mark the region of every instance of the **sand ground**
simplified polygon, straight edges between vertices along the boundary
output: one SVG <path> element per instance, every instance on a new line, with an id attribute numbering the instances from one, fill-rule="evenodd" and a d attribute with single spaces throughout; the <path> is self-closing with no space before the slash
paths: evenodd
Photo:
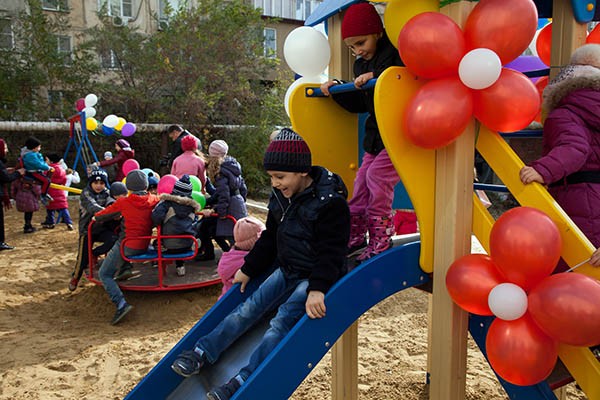
<path id="1" fill-rule="evenodd" d="M 126 293 L 127 299 L 135 308 L 119 326 L 109 325 L 114 309 L 102 288 L 85 281 L 74 293 L 69 292 L 67 286 L 76 255 L 77 231 L 67 231 L 65 225 L 24 235 L 22 214 L 12 208 L 5 217 L 7 242 L 16 246 L 16 250 L 0 252 L 0 376 L 0 399 L 52 400 L 57 399 L 122 399 L 216 301 L 221 288 L 217 286 L 182 292 L 162 293 Z M 359 386 L 361 399 L 387 399 L 424 400 L 428 398 L 428 389 L 425 383 L 427 350 L 427 294 L 410 288 L 386 300 L 365 314 L 359 321 Z M 487 364 L 470 340 L 466 399 L 503 399 L 507 398 Z M 330 399 L 331 366 L 329 353 L 291 397 L 296 400 Z M 586 399 L 572 384 L 568 386 L 569 399 Z M 38 228 L 46 211 L 34 214 L 34 223 Z M 76 218 L 77 202 L 71 202 L 71 214 Z"/>

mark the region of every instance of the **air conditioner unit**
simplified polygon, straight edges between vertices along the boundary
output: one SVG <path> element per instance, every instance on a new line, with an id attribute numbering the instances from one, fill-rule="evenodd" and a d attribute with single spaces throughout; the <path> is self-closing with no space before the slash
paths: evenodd
<path id="1" fill-rule="evenodd" d="M 126 26 L 128 22 L 128 20 L 129 19 L 118 16 L 114 16 L 113 18 L 112 16 L 112 22 L 114 26 Z"/>
<path id="2" fill-rule="evenodd" d="M 166 20 L 159 20 L 158 25 L 158 29 L 159 31 L 163 31 L 167 29 L 169 25 L 168 21 Z"/>

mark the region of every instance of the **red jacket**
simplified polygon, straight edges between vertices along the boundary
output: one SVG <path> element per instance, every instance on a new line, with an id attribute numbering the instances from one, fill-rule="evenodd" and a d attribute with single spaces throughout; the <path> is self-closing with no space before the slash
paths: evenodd
<path id="1" fill-rule="evenodd" d="M 69 207 L 67 197 L 67 192 L 61 189 L 55 189 L 50 187 L 48 190 L 48 194 L 54 199 L 46 206 L 46 209 L 51 210 L 57 210 L 64 209 Z M 50 163 L 49 165 L 54 168 L 54 171 L 51 178 L 51 182 L 60 185 L 66 185 L 66 174 L 65 170 L 61 167 L 59 163 Z"/>
<path id="2" fill-rule="evenodd" d="M 129 196 L 120 198 L 104 209 L 95 213 L 95 217 L 99 222 L 113 218 L 116 214 L 120 214 L 124 220 L 124 230 L 121 234 L 122 237 L 131 238 L 151 235 L 153 226 L 151 215 L 153 208 L 159 201 L 159 197 L 152 194 L 141 195 L 131 194 Z M 131 240 L 127 241 L 126 246 L 133 249 L 143 250 L 147 248 L 151 239 L 141 239 L 139 240 Z"/>

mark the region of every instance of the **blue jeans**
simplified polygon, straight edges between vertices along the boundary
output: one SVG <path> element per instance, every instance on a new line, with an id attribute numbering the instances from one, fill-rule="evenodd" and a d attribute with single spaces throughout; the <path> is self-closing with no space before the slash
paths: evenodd
<path id="1" fill-rule="evenodd" d="M 98 273 L 101 281 L 105 290 L 108 294 L 112 302 L 117 306 L 124 297 L 123 293 L 114 279 L 114 276 L 119 269 L 125 264 L 125 260 L 122 258 L 120 250 L 121 243 L 121 239 L 118 239 L 107 254 Z M 124 252 L 126 256 L 130 256 L 145 253 L 145 249 L 141 250 L 125 247 Z"/>
<path id="2" fill-rule="evenodd" d="M 44 223 L 53 225 L 62 222 L 66 224 L 73 224 L 73 222 L 68 209 L 58 209 L 56 210 L 46 210 L 47 214 L 46 218 Z M 55 220 L 55 213 L 58 214 Z"/>
<path id="3" fill-rule="evenodd" d="M 236 340 L 267 314 L 278 307 L 277 314 L 271 319 L 269 327 L 258 346 L 251 355 L 248 365 L 243 368 L 239 374 L 243 380 L 247 380 L 251 374 L 288 333 L 305 313 L 305 306 L 307 295 L 308 279 L 287 279 L 279 267 L 269 276 L 251 296 L 228 315 L 207 335 L 199 339 L 195 346 L 203 351 L 209 363 L 214 363 L 224 351 Z"/>

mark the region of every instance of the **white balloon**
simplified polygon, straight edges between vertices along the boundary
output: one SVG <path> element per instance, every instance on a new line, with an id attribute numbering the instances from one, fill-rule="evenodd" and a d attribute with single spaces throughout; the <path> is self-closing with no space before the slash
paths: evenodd
<path id="1" fill-rule="evenodd" d="M 484 89 L 494 84 L 498 79 L 500 75 L 502 66 L 501 61 L 497 54 L 492 50 L 485 48 L 478 48 L 470 51 L 461 59 L 459 66 L 459 76 L 464 85 L 472 89 Z"/>
<path id="2" fill-rule="evenodd" d="M 95 117 L 96 113 L 96 111 L 94 107 L 90 106 L 89 107 L 85 107 L 83 110 L 86 116 L 86 118 L 91 118 Z"/>
<path id="3" fill-rule="evenodd" d="M 518 319 L 525 314 L 528 306 L 528 301 L 526 292 L 520 287 L 512 283 L 503 283 L 494 287 L 490 292 L 488 296 L 488 306 L 495 316 L 501 319 L 509 321 Z"/>
<path id="4" fill-rule="evenodd" d="M 88 94 L 84 99 L 84 103 L 86 107 L 92 107 L 97 104 L 98 99 L 96 95 L 94 94 Z"/>
<path id="5" fill-rule="evenodd" d="M 330 48 L 328 40 L 322 33 L 311 27 L 303 26 L 295 29 L 289 33 L 284 43 L 284 57 L 289 67 L 297 74 L 303 76 L 316 76 L 320 74 L 327 68 L 330 58 Z"/>
<path id="6" fill-rule="evenodd" d="M 117 116 L 112 114 L 106 116 L 103 121 L 103 125 L 107 127 L 112 128 L 116 127 L 119 121 Z"/>
<path id="7" fill-rule="evenodd" d="M 295 89 L 300 85 L 306 83 L 313 83 L 320 86 L 320 84 L 326 81 L 326 78 L 318 76 L 314 76 L 312 77 L 302 77 L 293 82 L 288 88 L 284 97 L 284 105 L 286 113 L 290 118 L 289 101 L 291 96 Z"/>

